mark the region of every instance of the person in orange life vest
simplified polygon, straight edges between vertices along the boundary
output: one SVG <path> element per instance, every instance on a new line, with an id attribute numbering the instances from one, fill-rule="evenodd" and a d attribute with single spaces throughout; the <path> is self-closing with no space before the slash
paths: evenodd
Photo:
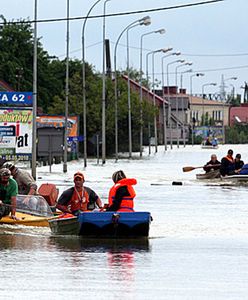
<path id="1" fill-rule="evenodd" d="M 122 170 L 116 172 L 112 174 L 112 179 L 114 183 L 113 187 L 111 188 L 109 192 L 109 196 L 108 200 L 109 204 L 108 208 L 105 210 L 110 211 L 119 211 L 132 212 L 134 211 L 133 206 L 134 208 L 133 200 L 136 195 L 136 194 L 132 186 L 137 184 L 137 183 L 136 179 L 132 178 L 126 178 L 126 176 Z"/>
<path id="2" fill-rule="evenodd" d="M 220 172 L 221 175 L 224 176 L 231 175 L 235 174 L 235 162 L 233 158 L 233 150 L 231 149 L 229 149 L 227 155 L 228 156 L 223 157 L 221 161 Z"/>
<path id="3" fill-rule="evenodd" d="M 56 207 L 60 210 L 64 212 L 71 213 L 75 215 L 79 215 L 80 211 L 92 210 L 96 208 L 97 206 L 102 209 L 102 203 L 100 199 L 96 193 L 91 189 L 89 187 L 85 187 L 84 184 L 84 175 L 80 172 L 78 172 L 74 174 L 74 187 L 72 187 L 64 191 L 61 195 L 58 200 L 58 203 Z"/>

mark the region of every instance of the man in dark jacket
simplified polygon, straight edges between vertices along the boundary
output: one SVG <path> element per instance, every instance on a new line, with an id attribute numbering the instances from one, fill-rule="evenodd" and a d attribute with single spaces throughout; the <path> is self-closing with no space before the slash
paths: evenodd
<path id="1" fill-rule="evenodd" d="M 228 156 L 223 157 L 221 161 L 221 163 L 220 172 L 222 176 L 234 175 L 235 173 L 235 162 L 233 158 L 233 150 L 231 149 L 229 149 L 227 155 Z"/>
<path id="2" fill-rule="evenodd" d="M 220 167 L 221 163 L 217 160 L 217 158 L 216 154 L 212 154 L 211 156 L 211 160 L 208 162 L 206 164 L 203 168 L 206 172 L 207 173 L 213 170 L 217 170 L 221 168 Z"/>
<path id="3" fill-rule="evenodd" d="M 244 165 L 243 159 L 242 161 L 241 158 L 241 154 L 236 154 L 235 161 L 235 173 L 238 174 L 239 174 L 239 173 Z"/>

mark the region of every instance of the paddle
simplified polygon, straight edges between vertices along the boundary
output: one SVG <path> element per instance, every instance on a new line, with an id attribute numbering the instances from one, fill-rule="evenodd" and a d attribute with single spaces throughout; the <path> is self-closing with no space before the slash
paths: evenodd
<path id="1" fill-rule="evenodd" d="M 197 167 L 187 166 L 185 167 L 183 167 L 183 172 L 188 172 L 199 168 L 203 168 L 204 166 Z"/>
<path id="2" fill-rule="evenodd" d="M 218 167 L 222 165 L 220 164 L 217 164 L 213 165 L 208 165 L 196 167 L 189 166 L 185 167 L 183 167 L 183 172 L 188 172 L 199 168 L 203 168 L 205 167 L 209 168 L 214 167 Z"/>

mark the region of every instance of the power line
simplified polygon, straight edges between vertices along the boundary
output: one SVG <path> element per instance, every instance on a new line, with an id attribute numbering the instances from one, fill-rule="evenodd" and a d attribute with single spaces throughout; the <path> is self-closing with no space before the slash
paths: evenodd
<path id="1" fill-rule="evenodd" d="M 242 69 L 248 68 L 248 65 L 243 65 L 245 66 L 239 66 L 227 67 L 223 68 L 209 69 L 193 70 L 194 71 L 190 73 L 193 73 L 208 72 L 214 72 L 227 70 Z M 155 73 L 155 75 L 162 75 L 162 73 Z M 175 72 L 169 72 L 169 74 L 175 74 Z"/>
<path id="2" fill-rule="evenodd" d="M 208 0 L 210 1 L 205 1 L 194 3 L 177 5 L 168 7 L 155 8 L 149 9 L 141 10 L 126 12 L 122 12 L 103 15 L 94 15 L 86 17 L 85 16 L 81 17 L 60 18 L 56 18 L 48 19 L 37 20 L 36 23 L 47 23 L 56 22 L 67 21 L 68 19 L 71 21 L 87 19 L 96 19 L 106 17 L 113 17 L 138 14 L 153 12 L 163 11 L 175 9 L 186 8 L 195 6 L 199 6 L 203 5 L 216 3 L 226 1 L 224 0 Z M 21 21 L 16 21 L 8 22 L 8 24 L 17 24 L 30 23 L 34 23 L 35 21 L 34 20 L 28 21 L 23 20 Z M 0 25 L 5 25 L 5 22 L 0 22 Z"/>
<path id="3" fill-rule="evenodd" d="M 232 54 L 192 54 L 182 53 L 182 55 L 196 57 L 228 57 L 243 56 L 248 56 L 248 53 Z"/>

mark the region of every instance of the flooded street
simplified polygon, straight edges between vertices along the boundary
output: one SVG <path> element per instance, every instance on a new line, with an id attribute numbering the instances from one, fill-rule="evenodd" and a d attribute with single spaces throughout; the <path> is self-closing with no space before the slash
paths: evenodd
<path id="1" fill-rule="evenodd" d="M 128 177 L 137 178 L 135 209 L 139 211 L 150 211 L 153 218 L 148 241 L 83 240 L 77 237 L 60 237 L 52 235 L 49 228 L 42 228 L 0 225 L 0 261 L 1 273 L 0 277 L 1 287 L 0 299 L 117 299 L 202 299 L 247 299 L 248 257 L 248 186 L 233 186 L 219 181 L 205 182 L 197 181 L 195 175 L 204 171 L 200 169 L 185 173 L 181 172 L 183 166 L 202 166 L 209 160 L 213 150 L 204 150 L 197 146 L 168 150 L 165 154 L 161 145 L 158 153 L 149 157 L 145 154 L 143 159 L 121 160 L 117 163 L 108 160 L 105 166 L 97 165 L 95 160 L 89 160 L 87 169 L 84 173 L 86 180 L 85 185 L 96 191 L 103 201 L 107 202 L 108 191 L 112 184 L 111 176 L 114 171 L 122 169 Z M 53 165 L 51 175 L 47 166 L 38 168 L 39 184 L 49 181 L 57 183 L 60 192 L 73 185 L 72 176 L 75 171 L 83 170 L 83 161 L 68 163 L 68 174 L 63 174 L 61 165 Z M 214 151 L 220 160 L 231 147 L 235 153 L 241 153 L 243 161 L 248 163 L 247 145 L 225 145 Z M 172 182 L 179 182 L 183 185 L 173 185 Z"/>

